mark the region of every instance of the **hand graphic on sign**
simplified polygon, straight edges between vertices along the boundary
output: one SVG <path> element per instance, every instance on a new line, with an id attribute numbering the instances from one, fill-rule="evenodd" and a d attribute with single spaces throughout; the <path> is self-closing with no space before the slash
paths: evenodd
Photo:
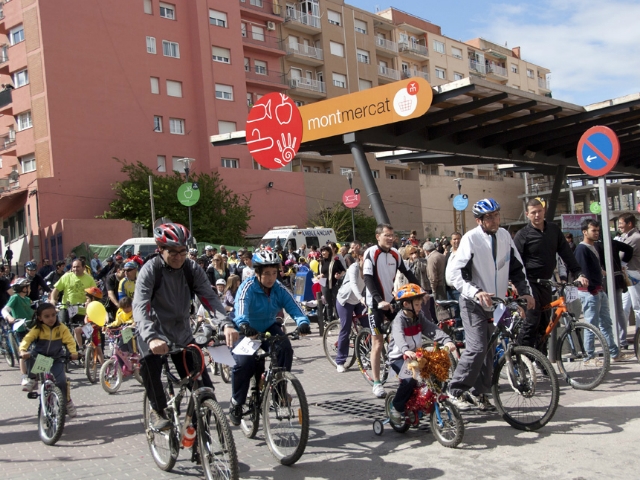
<path id="1" fill-rule="evenodd" d="M 282 161 L 283 159 L 288 165 L 294 157 L 296 153 L 296 149 L 295 147 L 297 139 L 294 137 L 292 138 L 290 132 L 285 140 L 285 134 L 283 133 L 281 134 L 282 142 L 279 140 L 276 141 L 278 148 L 282 155 L 282 160 L 278 158 L 274 158 L 274 161 L 284 166 L 286 165 Z"/>

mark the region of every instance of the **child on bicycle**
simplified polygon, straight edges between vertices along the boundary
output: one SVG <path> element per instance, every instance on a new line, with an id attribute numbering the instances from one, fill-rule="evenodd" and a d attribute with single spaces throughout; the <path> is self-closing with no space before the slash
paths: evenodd
<path id="1" fill-rule="evenodd" d="M 115 320 L 105 326 L 109 329 L 120 327 L 132 327 L 134 323 L 131 297 L 125 296 L 119 300 L 119 308 L 116 313 Z M 135 342 L 135 338 L 132 338 L 131 343 L 131 348 L 120 340 L 120 346 L 121 351 L 131 353 L 137 353 Z"/>
<path id="2" fill-rule="evenodd" d="M 35 356 L 42 354 L 55 359 L 50 371 L 55 378 L 55 382 L 62 392 L 67 392 L 67 414 L 71 419 L 78 414 L 68 391 L 63 359 L 65 353 L 63 349 L 63 344 L 74 360 L 78 358 L 75 341 L 67 326 L 58 321 L 55 306 L 49 303 L 41 303 L 35 313 L 36 322 L 34 327 L 29 331 L 20 344 L 19 348 L 21 357 L 27 361 L 29 372 L 35 362 Z M 30 374 L 29 382 L 22 390 L 30 392 L 37 388 L 37 382 L 35 374 Z"/>
<path id="3" fill-rule="evenodd" d="M 85 317 L 85 324 L 92 324 L 93 328 L 92 339 L 92 343 L 96 351 L 99 363 L 103 365 L 104 359 L 102 349 L 102 345 L 101 328 L 90 320 L 87 314 Z M 103 296 L 102 291 L 96 287 L 90 287 L 85 289 L 85 294 L 86 298 L 85 305 L 85 309 L 93 301 L 101 301 Z M 80 349 L 80 354 L 83 355 L 82 346 L 85 344 L 82 338 L 83 330 L 83 326 L 79 326 L 74 329 L 75 338 Z"/>
<path id="4" fill-rule="evenodd" d="M 405 359 L 410 360 L 416 359 L 416 350 L 422 347 L 422 335 L 426 336 L 441 345 L 448 347 L 452 353 L 456 348 L 451 338 L 436 326 L 434 322 L 427 317 L 421 307 L 427 294 L 421 287 L 415 284 L 409 283 L 398 290 L 394 296 L 401 308 L 392 323 L 392 335 L 389 346 L 389 357 L 392 368 L 398 375 L 403 367 Z M 394 398 L 390 414 L 391 419 L 395 424 L 403 423 L 405 407 L 418 383 L 414 378 L 400 379 L 400 384 Z"/>
<path id="5" fill-rule="evenodd" d="M 14 331 L 14 334 L 17 342 L 21 342 L 30 327 L 34 313 L 31 307 L 31 299 L 29 298 L 30 290 L 30 281 L 22 277 L 16 279 L 11 286 L 14 292 L 1 312 L 3 316 Z M 28 383 L 28 372 L 26 362 L 20 358 L 20 368 L 22 376 L 21 384 L 24 388 Z M 27 319 L 16 329 L 14 329 L 14 325 L 18 319 Z"/>

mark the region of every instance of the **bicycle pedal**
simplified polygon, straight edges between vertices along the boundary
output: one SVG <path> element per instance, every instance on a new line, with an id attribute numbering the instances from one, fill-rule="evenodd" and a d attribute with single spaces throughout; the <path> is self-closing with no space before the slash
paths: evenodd
<path id="1" fill-rule="evenodd" d="M 37 392 L 32 391 L 27 394 L 27 398 L 32 399 L 37 399 L 39 397 L 39 393 Z"/>

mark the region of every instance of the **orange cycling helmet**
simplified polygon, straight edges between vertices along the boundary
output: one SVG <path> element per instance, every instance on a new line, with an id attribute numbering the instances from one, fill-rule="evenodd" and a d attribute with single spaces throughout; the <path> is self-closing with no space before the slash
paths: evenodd
<path id="1" fill-rule="evenodd" d="M 428 293 L 418 285 L 410 283 L 400 288 L 395 294 L 394 297 L 397 301 L 410 301 L 416 298 L 421 298 Z"/>
<path id="2" fill-rule="evenodd" d="M 97 299 L 102 299 L 103 295 L 102 291 L 99 288 L 95 287 L 89 287 L 84 290 L 86 294 L 91 296 Z"/>

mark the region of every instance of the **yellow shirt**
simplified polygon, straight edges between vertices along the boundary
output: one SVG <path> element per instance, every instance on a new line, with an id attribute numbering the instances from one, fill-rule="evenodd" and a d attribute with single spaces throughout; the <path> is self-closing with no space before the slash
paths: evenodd
<path id="1" fill-rule="evenodd" d="M 134 321 L 133 316 L 133 309 L 129 313 L 125 312 L 120 308 L 117 311 L 114 322 L 106 326 L 109 328 L 114 328 L 126 324 L 133 325 Z"/>

